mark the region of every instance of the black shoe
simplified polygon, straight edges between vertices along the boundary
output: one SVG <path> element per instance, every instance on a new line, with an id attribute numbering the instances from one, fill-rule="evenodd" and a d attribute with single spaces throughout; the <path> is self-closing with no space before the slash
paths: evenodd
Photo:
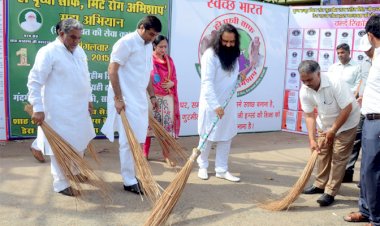
<path id="1" fill-rule="evenodd" d="M 124 186 L 124 190 L 137 194 L 144 195 L 143 191 L 140 188 L 140 187 L 139 183 L 136 184 L 129 186 L 122 185 Z"/>
<path id="2" fill-rule="evenodd" d="M 63 195 L 70 196 L 77 196 L 79 194 L 79 190 L 78 192 L 77 190 L 70 187 L 69 187 L 65 188 L 66 189 L 60 191 L 59 193 Z"/>
<path id="3" fill-rule="evenodd" d="M 331 205 L 334 201 L 334 196 L 332 196 L 328 194 L 324 193 L 317 201 L 321 207 L 323 206 L 327 206 Z"/>
<path id="4" fill-rule="evenodd" d="M 349 172 L 346 171 L 342 181 L 342 183 L 352 183 L 353 181 L 353 173 Z"/>
<path id="5" fill-rule="evenodd" d="M 312 186 L 311 186 L 307 188 L 303 191 L 303 194 L 322 194 L 324 193 L 324 189 L 319 188 L 314 186 L 313 184 Z"/>

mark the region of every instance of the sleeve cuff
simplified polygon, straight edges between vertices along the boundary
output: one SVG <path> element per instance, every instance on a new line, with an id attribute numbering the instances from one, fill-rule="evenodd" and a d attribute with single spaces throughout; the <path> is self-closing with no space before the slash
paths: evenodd
<path id="1" fill-rule="evenodd" d="M 33 105 L 33 111 L 36 112 L 44 112 L 44 108 L 42 104 L 36 104 L 38 105 Z"/>

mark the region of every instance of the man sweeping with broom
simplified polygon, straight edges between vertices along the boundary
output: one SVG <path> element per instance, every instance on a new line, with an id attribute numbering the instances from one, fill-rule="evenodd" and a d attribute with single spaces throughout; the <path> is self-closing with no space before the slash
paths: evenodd
<path id="1" fill-rule="evenodd" d="M 162 27 L 160 20 L 154 16 L 146 16 L 137 24 L 137 30 L 124 36 L 115 43 L 112 50 L 110 63 L 108 69 L 110 84 L 108 91 L 107 107 L 108 113 L 107 119 L 101 131 L 102 131 L 112 143 L 114 139 L 114 132 L 118 130 L 119 136 L 119 149 L 121 169 L 124 190 L 137 194 L 143 194 L 142 190 L 136 178 L 134 166 L 135 166 L 131 146 L 128 142 L 126 133 L 123 126 L 121 112 L 125 112 L 127 118 L 138 143 L 143 144 L 145 141 L 148 125 L 148 104 L 146 95 L 147 89 L 154 108 L 157 104 L 153 88 L 150 82 L 150 73 L 153 67 L 152 60 L 152 56 L 153 48 L 151 43 L 161 31 Z"/>
<path id="2" fill-rule="evenodd" d="M 237 59 L 240 55 L 240 40 L 238 32 L 236 28 L 229 24 L 224 24 L 217 32 L 216 36 L 212 39 L 209 48 L 203 53 L 201 64 L 201 90 L 199 106 L 198 132 L 201 136 L 209 131 L 216 116 L 219 117 L 220 120 L 211 133 L 206 141 L 200 140 L 200 142 L 206 142 L 200 155 L 197 160 L 199 166 L 198 177 L 204 180 L 208 180 L 208 174 L 207 169 L 209 164 L 208 157 L 213 143 L 216 142 L 216 156 L 215 167 L 216 177 L 228 180 L 234 182 L 240 181 L 240 178 L 232 175 L 228 170 L 228 160 L 232 139 L 237 133 L 237 119 L 236 94 L 231 100 L 232 104 L 229 104 L 224 110 L 222 106 L 224 101 L 226 100 L 236 84 L 238 79 L 239 69 Z"/>
<path id="3" fill-rule="evenodd" d="M 316 194 L 321 193 L 322 195 L 317 201 L 320 206 L 329 206 L 334 202 L 334 198 L 340 188 L 345 172 L 345 168 L 353 147 L 353 143 L 356 135 L 356 130 L 360 117 L 359 108 L 353 94 L 347 85 L 332 77 L 320 74 L 320 64 L 311 60 L 304 60 L 298 67 L 300 78 L 303 84 L 300 91 L 300 97 L 302 109 L 306 115 L 306 124 L 308 131 L 310 146 L 311 151 L 318 151 L 317 165 L 318 165 L 316 180 L 313 185 L 304 190 L 303 194 Z M 316 118 L 314 110 L 316 107 L 318 111 L 318 117 Z M 316 123 L 318 127 L 318 137 L 315 133 Z"/>
<path id="4" fill-rule="evenodd" d="M 83 25 L 75 19 L 68 19 L 63 21 L 59 36 L 55 41 L 41 48 L 37 54 L 34 65 L 28 76 L 28 85 L 29 92 L 28 99 L 33 107 L 32 119 L 38 126 L 45 122 L 66 141 L 75 149 L 75 152 L 82 157 L 85 150 L 90 141 L 95 137 L 95 134 L 90 115 L 92 108 L 92 95 L 86 55 L 82 48 L 78 45 L 82 35 Z M 44 138 L 44 150 L 46 155 L 50 155 L 51 161 L 51 170 L 54 180 L 53 185 L 54 191 L 67 196 L 74 196 L 78 193 L 70 184 L 57 161 L 59 157 L 54 155 L 49 143 Z M 43 132 L 39 129 L 39 133 L 44 136 Z"/>

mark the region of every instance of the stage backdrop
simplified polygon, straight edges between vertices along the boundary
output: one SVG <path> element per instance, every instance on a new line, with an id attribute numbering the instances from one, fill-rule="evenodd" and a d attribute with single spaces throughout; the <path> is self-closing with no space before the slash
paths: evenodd
<path id="1" fill-rule="evenodd" d="M 303 133 L 307 133 L 305 121 L 299 100 L 299 91 L 301 84 L 297 70 L 299 63 L 303 60 L 311 59 L 319 62 L 322 73 L 326 73 L 331 65 L 338 61 L 336 51 L 336 46 L 342 43 L 347 43 L 350 47 L 352 60 L 360 63 L 368 58 L 363 52 L 357 50 L 359 43 L 361 37 L 365 34 L 364 27 L 370 15 L 379 11 L 380 5 L 353 5 L 351 6 L 340 6 L 336 7 L 330 6 L 316 6 L 290 7 L 288 36 L 285 95 L 284 96 L 284 108 L 282 128 L 288 131 L 293 131 Z"/>
<path id="2" fill-rule="evenodd" d="M 43 46 L 55 39 L 55 26 L 58 21 L 71 17 L 77 19 L 83 23 L 84 27 L 82 39 L 80 44 L 87 54 L 93 92 L 93 100 L 95 108 L 92 116 L 95 129 L 98 135 L 106 117 L 106 99 L 108 84 L 108 78 L 107 69 L 113 44 L 121 37 L 130 32 L 135 31 L 138 20 L 147 15 L 154 15 L 161 19 L 163 26 L 162 34 L 167 34 L 169 9 L 168 0 L 145 0 L 137 1 L 129 0 L 123 1 L 119 0 L 111 1 L 86 0 L 66 1 L 47 1 L 13 0 L 8 2 L 9 21 L 8 50 L 8 64 L 10 120 L 10 138 L 29 137 L 36 135 L 36 127 L 32 123 L 29 116 L 23 110 L 23 106 L 27 99 L 27 76 L 34 63 L 36 52 Z M 33 26 L 26 21 L 26 17 L 32 14 L 36 17 L 36 22 Z"/>
<path id="3" fill-rule="evenodd" d="M 238 92 L 238 132 L 272 131 L 281 129 L 281 113 L 283 103 L 282 99 L 284 90 L 284 75 L 288 19 L 288 7 L 279 6 L 251 1 L 191 0 L 173 1 L 172 9 L 170 51 L 175 63 L 177 70 L 179 95 L 181 115 L 181 135 L 192 135 L 197 134 L 198 107 L 200 88 L 200 59 L 210 39 L 221 25 L 229 22 L 238 28 L 241 38 L 241 55 L 239 59 L 240 70 L 248 68 L 247 79 L 241 83 Z M 254 65 L 248 54 L 252 48 L 258 48 L 257 61 Z"/>

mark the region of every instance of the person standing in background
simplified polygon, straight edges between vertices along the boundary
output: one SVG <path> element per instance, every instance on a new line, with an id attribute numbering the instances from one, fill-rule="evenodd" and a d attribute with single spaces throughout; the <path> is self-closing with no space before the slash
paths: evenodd
<path id="1" fill-rule="evenodd" d="M 180 126 L 180 117 L 177 87 L 177 79 L 175 66 L 171 57 L 167 55 L 168 43 L 168 39 L 162 35 L 158 35 L 153 42 L 153 69 L 151 72 L 151 80 L 155 95 L 157 99 L 157 106 L 153 111 L 153 116 L 165 129 L 172 136 L 177 139 L 179 134 Z M 151 136 L 153 136 L 153 132 L 149 129 L 143 148 L 145 158 L 148 159 L 151 142 Z M 168 155 L 168 150 L 162 150 L 165 160 L 170 166 L 174 166 L 174 163 L 169 160 Z"/>
<path id="2" fill-rule="evenodd" d="M 360 67 L 350 56 L 350 48 L 348 44 L 344 43 L 338 45 L 336 49 L 339 61 L 332 65 L 330 67 L 328 71 L 328 75 L 337 78 L 346 83 L 349 87 L 352 93 L 354 94 L 355 98 L 358 98 L 357 90 L 361 80 L 360 75 Z M 345 174 L 342 181 L 344 183 L 349 183 L 353 181 L 354 168 L 357 158 L 355 160 L 355 156 L 358 156 L 361 148 L 361 127 L 359 126 L 357 131 L 353 149 L 347 165 L 346 167 Z"/>

